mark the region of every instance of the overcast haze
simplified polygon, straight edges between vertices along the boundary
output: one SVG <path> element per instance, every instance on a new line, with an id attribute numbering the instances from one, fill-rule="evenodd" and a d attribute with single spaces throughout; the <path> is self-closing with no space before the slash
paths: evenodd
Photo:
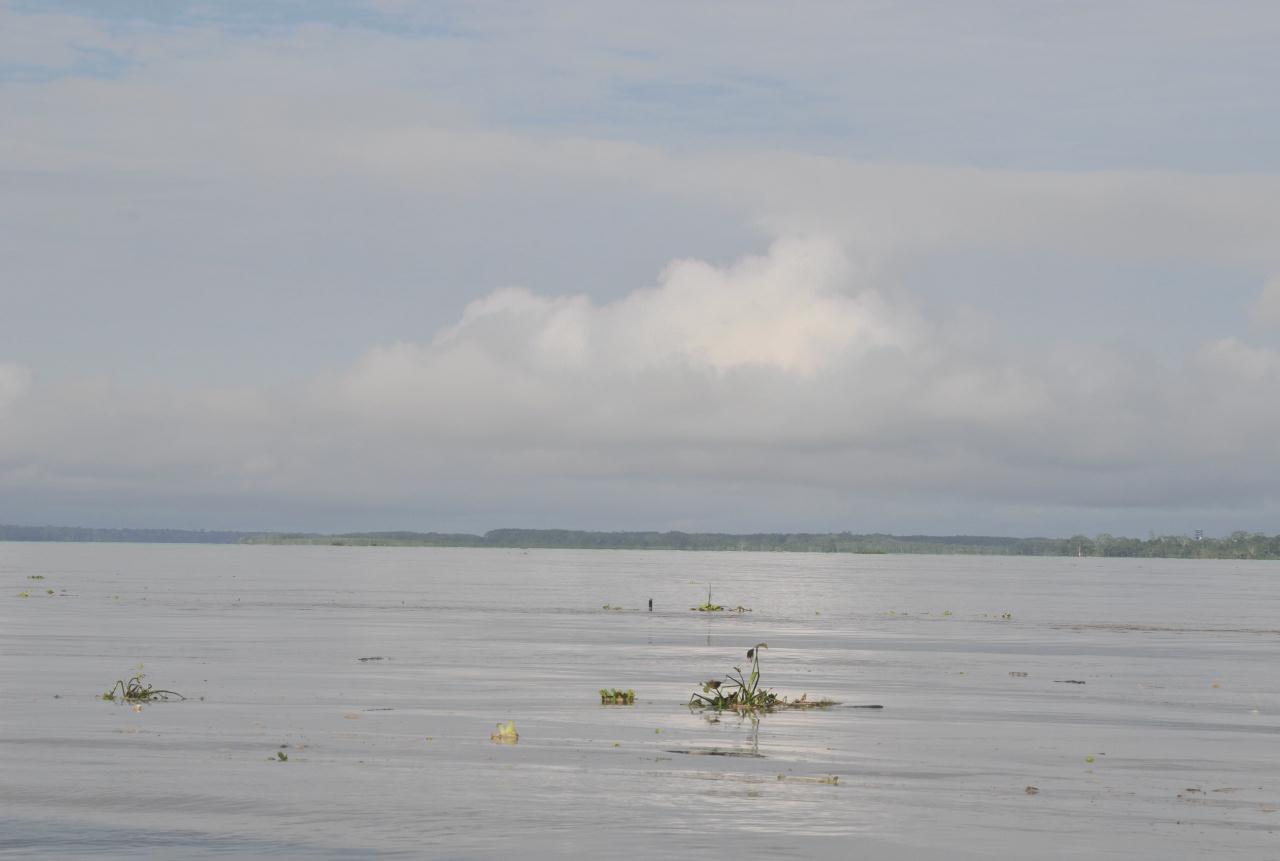
<path id="1" fill-rule="evenodd" d="M 336 2 L 0 3 L 0 523 L 213 528 L 482 530 L 495 527 L 1031 534 L 1280 531 L 1280 3 L 1268 2 L 920 2 L 635 4 Z"/>

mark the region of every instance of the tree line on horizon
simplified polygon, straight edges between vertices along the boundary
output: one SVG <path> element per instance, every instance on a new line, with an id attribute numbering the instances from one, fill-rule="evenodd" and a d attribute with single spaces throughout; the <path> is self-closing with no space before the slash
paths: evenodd
<path id="1" fill-rule="evenodd" d="M 410 546 L 575 549 L 802 552 L 881 554 L 895 553 L 1052 556 L 1238 559 L 1280 559 L 1280 537 L 1237 531 L 1225 537 L 1156 536 L 1140 539 L 1101 534 L 1093 537 L 1078 535 L 1067 538 L 1021 538 L 990 536 L 945 536 L 836 533 L 691 533 L 674 531 L 606 532 L 553 529 L 497 529 L 481 534 L 401 531 L 336 533 L 245 532 L 168 529 L 100 529 L 77 527 L 0 525 L 0 541 L 17 541 L 331 545 L 336 546 Z"/>

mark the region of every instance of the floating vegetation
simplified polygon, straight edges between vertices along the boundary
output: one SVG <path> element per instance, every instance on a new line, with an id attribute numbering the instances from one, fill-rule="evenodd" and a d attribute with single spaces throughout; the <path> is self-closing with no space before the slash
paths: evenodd
<path id="1" fill-rule="evenodd" d="M 701 612 L 719 612 L 725 609 L 722 605 L 714 604 L 712 600 L 712 593 L 709 585 L 707 599 L 705 603 L 696 607 L 690 609 Z"/>
<path id="2" fill-rule="evenodd" d="M 740 605 L 731 608 L 727 608 L 713 602 L 711 588 L 708 586 L 708 594 L 706 602 L 703 604 L 689 609 L 700 612 L 735 612 L 739 613 L 752 612 L 751 609 Z"/>
<path id="3" fill-rule="evenodd" d="M 776 707 L 792 709 L 822 709 L 837 705 L 835 701 L 828 699 L 808 700 L 807 694 L 802 694 L 800 698 L 793 700 L 789 700 L 784 697 Z M 880 705 L 862 705 L 854 707 L 859 708 L 884 708 Z"/>
<path id="4" fill-rule="evenodd" d="M 767 648 L 767 644 L 759 643 L 747 651 L 747 658 L 752 661 L 750 674 L 744 676 L 742 669 L 737 667 L 722 680 L 710 680 L 702 684 L 702 690 L 692 694 L 688 704 L 693 708 L 753 712 L 788 709 L 826 708 L 838 704 L 829 699 L 809 700 L 806 693 L 796 700 L 789 700 L 773 691 L 760 687 L 760 650 Z"/>
<path id="5" fill-rule="evenodd" d="M 370 656 L 368 657 L 359 657 L 356 659 L 360 662 L 374 662 L 381 661 L 389 659 L 382 656 Z"/>
<path id="6" fill-rule="evenodd" d="M 289 758 L 287 754 L 283 751 L 276 751 L 276 758 L 278 762 L 287 762 Z"/>
<path id="7" fill-rule="evenodd" d="M 143 684 L 144 674 L 139 672 L 130 677 L 127 682 L 122 679 L 117 681 L 114 686 L 102 695 L 102 699 L 106 701 L 117 701 L 125 703 L 136 703 L 158 701 L 165 701 L 173 699 L 185 701 L 186 697 L 174 691 L 163 689 L 156 689 L 150 684 Z"/>
<path id="8" fill-rule="evenodd" d="M 27 575 L 26 579 L 31 580 L 45 580 L 45 575 Z"/>
<path id="9" fill-rule="evenodd" d="M 30 598 L 30 590 L 25 590 L 18 593 L 18 597 L 23 598 Z"/>
<path id="10" fill-rule="evenodd" d="M 823 776 L 793 776 L 780 773 L 776 776 L 778 781 L 827 785 L 835 786 L 839 784 L 839 777 L 835 775 Z"/>
<path id="11" fill-rule="evenodd" d="M 491 741 L 502 744 L 513 744 L 517 743 L 519 736 L 513 721 L 497 723 L 497 728 L 490 736 Z"/>
<path id="12" fill-rule="evenodd" d="M 680 748 L 676 749 L 667 749 L 667 753 L 696 756 L 709 756 L 743 758 L 766 758 L 761 754 L 754 751 L 725 749 L 719 748 L 701 749 Z"/>
<path id="13" fill-rule="evenodd" d="M 620 611 L 624 610 L 624 607 L 620 605 L 612 605 L 607 603 L 602 605 L 602 609 L 608 611 Z"/>
<path id="14" fill-rule="evenodd" d="M 623 690 L 614 688 L 612 689 L 600 689 L 599 693 L 601 698 L 601 705 L 631 705 L 635 703 L 635 691 L 631 689 Z"/>

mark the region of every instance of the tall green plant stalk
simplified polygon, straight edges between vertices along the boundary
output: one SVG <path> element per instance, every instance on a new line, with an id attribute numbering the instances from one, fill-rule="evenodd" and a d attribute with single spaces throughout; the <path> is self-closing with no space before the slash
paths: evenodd
<path id="1" fill-rule="evenodd" d="M 734 667 L 734 672 L 727 675 L 723 681 L 711 680 L 703 684 L 701 693 L 694 693 L 691 697 L 689 704 L 694 707 L 751 711 L 771 708 L 783 702 L 776 693 L 760 687 L 760 651 L 768 646 L 764 643 L 758 643 L 746 653 L 751 662 L 750 674 L 744 675 L 741 667 Z"/>

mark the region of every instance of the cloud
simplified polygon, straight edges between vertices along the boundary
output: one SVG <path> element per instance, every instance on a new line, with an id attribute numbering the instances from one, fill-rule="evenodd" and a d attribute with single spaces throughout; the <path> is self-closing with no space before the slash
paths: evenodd
<path id="1" fill-rule="evenodd" d="M 0 362 L 0 413 L 18 402 L 29 390 L 32 380 L 30 372 L 27 368 L 17 364 Z"/>
<path id="2" fill-rule="evenodd" d="M 774 31 L 758 9 L 733 18 L 744 39 L 697 38 L 723 30 L 724 15 L 680 7 L 693 29 L 556 7 L 511 20 L 505 8 L 464 5 L 422 31 L 282 21 L 261 27 L 178 14 L 179 25 L 0 12 L 0 51 L 24 71 L 0 84 L 9 133 L 0 138 L 6 180 L 0 248 L 7 272 L 0 344 L 31 369 L 0 365 L 0 488 L 49 512 L 137 513 L 216 512 L 220 525 L 264 525 L 237 512 L 325 511 L 370 525 L 479 527 L 556 517 L 568 525 L 740 528 L 990 528 L 1000 522 L 1038 530 L 1037 511 L 1156 511 L 1230 509 L 1264 523 L 1280 481 L 1276 345 L 1243 329 L 1244 291 L 1280 268 L 1280 176 L 1221 172 L 1274 159 L 1271 147 L 1240 163 L 1240 118 L 1262 140 L 1278 114 L 1211 97 L 1276 62 L 1266 37 L 1280 17 L 1259 11 L 1246 65 L 1216 64 L 1211 88 L 1168 98 L 1095 100 L 1103 81 L 1111 93 L 1133 41 L 1116 35 L 1075 95 L 1075 112 L 1016 76 L 927 50 L 960 45 L 895 12 L 888 29 L 912 44 L 910 76 L 876 74 L 875 51 L 850 51 L 849 29 L 790 14 L 782 24 L 823 44 L 747 39 Z M 1211 173 L 1177 173 L 1178 159 L 1126 161 L 1107 147 L 1138 104 L 1151 111 L 1178 104 L 1171 128 L 1229 139 Z M 1140 23 L 1161 20 L 1163 63 L 1176 69 L 1187 34 L 1236 39 L 1242 22 L 1191 5 L 1147 4 Z M 1043 149 L 1080 133 L 1102 156 L 1049 162 L 1078 169 L 1009 170 L 1010 152 Z M 953 79 L 955 67 L 1012 86 L 994 114 L 982 109 L 982 88 Z M 1158 139 L 1211 152 L 1135 118 L 1127 152 L 1150 152 Z M 1251 306 L 1258 327 L 1277 325 L 1280 290 L 1272 281 Z M 1046 271 L 1061 261 L 1107 276 L 1105 290 Z M 856 11 L 863 47 L 880 46 L 874 3 Z M 809 124 L 781 143 L 763 128 L 793 115 Z M 933 266 L 932 293 L 915 291 L 904 270 Z M 973 167 L 975 140 L 1007 168 Z M 1078 67 L 1038 57 L 1043 81 Z M 1152 72 L 1150 84 L 1168 95 L 1187 82 Z M 1042 46 L 1010 33 L 1010 59 Z M 1185 122 L 1208 103 L 1225 122 Z M 822 131 L 836 115 L 867 132 Z M 972 281 L 989 275 L 1000 287 L 995 301 Z M 884 155 L 952 160 L 956 163 L 884 162 Z M 1071 25 L 1102 30 L 1099 16 L 1071 16 Z M 1053 50 L 1076 57 L 1078 40 L 1065 37 Z M 1202 307 L 1229 308 L 1237 317 L 1204 318 Z M 978 276 L 951 268 L 979 257 Z"/>
<path id="3" fill-rule="evenodd" d="M 1256 325 L 1266 327 L 1280 327 L 1280 275 L 1269 280 L 1263 289 L 1249 308 L 1250 318 Z"/>
<path id="4" fill-rule="evenodd" d="M 469 305 L 460 321 L 436 342 L 444 350 L 469 341 L 496 341 L 509 328 L 520 330 L 528 352 L 518 358 L 526 364 L 598 371 L 609 369 L 631 374 L 676 363 L 721 374 L 753 365 L 808 377 L 848 354 L 909 345 L 914 338 L 911 321 L 894 318 L 876 293 L 851 287 L 849 264 L 838 244 L 827 240 L 780 240 L 765 255 L 748 257 L 725 268 L 694 260 L 675 261 L 666 268 L 656 288 L 638 290 L 613 303 L 596 308 L 586 296 L 545 299 L 521 290 L 500 291 Z"/>
<path id="5" fill-rule="evenodd" d="M 941 319 L 883 295 L 832 239 L 788 239 L 727 265 L 680 259 L 667 266 L 655 284 L 602 304 L 576 294 L 547 295 L 510 287 L 477 300 L 431 340 L 374 347 L 344 371 L 285 388 L 183 389 L 80 383 L 38 388 L 12 404 L 0 446 L 0 484 L 15 492 L 84 498 L 105 495 L 152 500 L 180 495 L 188 510 L 200 500 L 269 500 L 278 509 L 408 512 L 466 510 L 470 527 L 541 520 L 551 492 L 561 519 L 613 515 L 612 526 L 681 525 L 704 528 L 765 528 L 760 521 L 743 524 L 731 509 L 690 513 L 736 492 L 786 500 L 787 522 L 835 528 L 856 510 L 873 517 L 877 504 L 937 506 L 944 498 L 981 512 L 1028 506 L 1107 509 L 1270 506 L 1280 475 L 1280 405 L 1266 394 L 1280 384 L 1280 355 L 1230 339 L 1208 342 L 1180 368 L 1114 350 L 1074 347 L 1032 352 L 992 340 L 967 318 Z M 768 517 L 768 506 L 757 499 L 752 518 Z"/>

